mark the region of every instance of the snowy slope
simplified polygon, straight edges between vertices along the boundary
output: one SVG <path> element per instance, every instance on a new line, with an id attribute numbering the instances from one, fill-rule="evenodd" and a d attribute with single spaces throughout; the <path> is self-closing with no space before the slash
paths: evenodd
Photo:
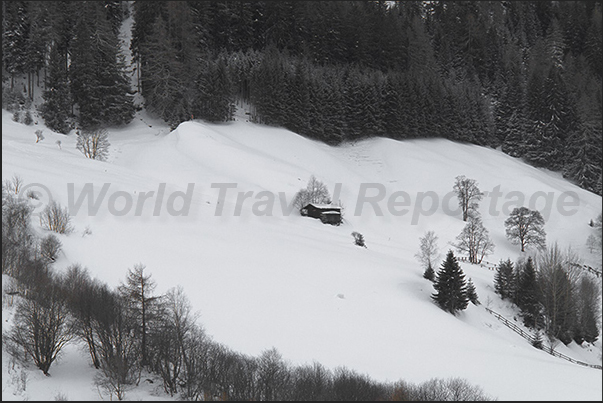
<path id="1" fill-rule="evenodd" d="M 463 263 L 464 272 L 474 281 L 482 306 L 471 306 L 456 317 L 442 311 L 429 300 L 433 289 L 414 256 L 421 236 L 430 229 L 438 235 L 443 256 L 465 224 L 458 215 L 446 211 L 455 209 L 456 199 L 449 197 L 457 174 L 476 179 L 481 190 L 502 192 L 498 200 L 488 196 L 479 204 L 483 220 L 497 247 L 487 261 L 519 257 L 518 247 L 506 241 L 503 224 L 511 202 L 522 194 L 527 201 L 540 191 L 552 201 L 545 228 L 548 242 L 572 247 L 582 255 L 586 264 L 601 266 L 598 258 L 587 251 L 585 242 L 591 228 L 586 224 L 601 211 L 601 198 L 572 185 L 556 174 L 536 169 L 494 150 L 442 140 L 396 141 L 376 138 L 340 147 L 330 147 L 284 130 L 239 121 L 215 126 L 198 121 L 184 123 L 175 131 L 141 113 L 127 128 L 110 130 L 111 153 L 107 162 L 87 160 L 75 147 L 75 138 L 44 131 L 45 139 L 36 145 L 34 131 L 43 124 L 30 127 L 12 122 L 10 113 L 2 111 L 2 179 L 18 174 L 29 184 L 41 183 L 64 206 L 69 204 L 69 183 L 73 186 L 76 201 L 82 190 L 93 185 L 95 198 L 106 185 L 108 192 L 95 215 L 89 214 L 86 201 L 72 220 L 77 231 L 61 238 L 65 253 L 54 266 L 60 271 L 77 261 L 100 279 L 115 287 L 134 264 L 144 263 L 157 283 L 157 293 L 182 284 L 209 336 L 237 351 L 255 356 L 273 346 L 292 364 L 319 362 L 329 368 L 346 366 L 379 380 L 421 382 L 436 377 L 462 377 L 502 400 L 602 400 L 601 371 L 576 365 L 536 350 L 484 310 L 484 305 L 512 319 L 514 310 L 493 293 L 493 271 Z M 14 395 L 15 383 L 3 377 L 3 399 L 52 398 L 58 389 L 73 399 L 99 400 L 84 353 L 73 346 L 59 363 L 54 364 L 47 379 L 32 371 L 28 391 Z M 282 212 L 281 196 L 287 204 L 313 174 L 333 191 L 341 183 L 341 200 L 345 208 L 345 223 L 338 227 L 322 225 L 320 221 Z M 601 341 L 592 346 L 557 346 L 559 352 L 582 361 L 601 364 Z M 190 210 L 187 216 L 172 216 L 166 199 L 175 192 L 186 192 L 193 184 Z M 384 188 L 385 199 L 377 203 L 383 214 L 379 216 L 368 203 L 355 215 L 362 186 L 370 188 L 369 196 Z M 408 213 L 398 217 L 387 199 L 402 190 L 409 196 Z M 563 216 L 557 206 L 563 192 L 570 192 L 565 209 L 576 213 Z M 354 246 L 351 231 L 363 233 L 368 249 Z M 144 388 L 128 399 L 159 398 Z M 123 209 L 127 198 L 132 198 L 133 206 L 123 217 L 111 213 Z M 165 196 L 155 216 L 156 194 L 165 185 Z M 141 192 L 154 192 L 135 214 Z M 232 185 L 221 202 L 218 195 L 225 183 Z M 8 375 L 8 359 L 3 353 L 3 375 Z M 269 194 L 275 197 L 272 210 L 266 203 Z M 180 209 L 182 198 L 175 198 L 174 210 Z M 543 195 L 535 207 L 547 207 Z M 3 328 L 11 312 L 3 310 Z M 430 210 L 431 202 L 437 198 L 439 208 Z M 576 195 L 578 207 L 571 207 L 572 194 Z M 251 192 L 246 199 L 237 199 L 243 192 Z M 447 196 L 450 208 L 441 207 Z"/>

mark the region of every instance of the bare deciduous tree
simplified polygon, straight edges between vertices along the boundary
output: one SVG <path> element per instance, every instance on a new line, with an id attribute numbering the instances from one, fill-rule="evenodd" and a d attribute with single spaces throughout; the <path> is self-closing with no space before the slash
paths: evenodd
<path id="1" fill-rule="evenodd" d="M 36 366 L 47 376 L 51 365 L 55 361 L 62 349 L 73 338 L 72 331 L 68 319 L 68 311 L 61 295 L 56 287 L 51 287 L 34 299 L 24 299 L 18 304 L 15 314 L 13 327 L 5 336 L 12 342 L 22 347 L 25 352 L 32 358 Z"/>
<path id="2" fill-rule="evenodd" d="M 10 191 L 6 191 L 4 183 L 2 189 L 2 273 L 16 277 L 19 270 L 29 258 L 33 247 L 35 238 L 30 226 L 30 219 L 33 209 L 24 199 L 18 197 L 12 193 L 14 189 Z"/>
<path id="3" fill-rule="evenodd" d="M 62 244 L 58 238 L 52 234 L 51 233 L 40 241 L 39 251 L 40 249 L 40 255 L 49 262 L 54 262 L 58 256 L 62 248 Z"/>
<path id="4" fill-rule="evenodd" d="M 15 195 L 19 195 L 24 185 L 24 181 L 20 176 L 15 174 L 11 179 L 8 179 L 3 182 L 3 189 L 8 192 L 12 193 Z"/>
<path id="5" fill-rule="evenodd" d="M 100 342 L 98 348 L 100 359 L 100 371 L 95 378 L 95 383 L 111 396 L 115 396 L 119 400 L 123 400 L 127 391 L 137 385 L 140 379 L 141 369 L 139 364 L 140 358 L 140 344 L 135 335 L 137 328 L 136 323 L 125 308 L 126 302 L 116 295 L 109 294 L 107 300 L 108 304 L 104 304 L 96 314 L 95 323 L 95 332 Z"/>
<path id="6" fill-rule="evenodd" d="M 298 209 L 305 207 L 308 203 L 323 204 L 331 204 L 331 198 L 327 186 L 312 175 L 309 180 L 306 188 L 299 191 L 295 196 L 293 202 L 294 206 Z"/>
<path id="7" fill-rule="evenodd" d="M 42 212 L 39 218 L 41 226 L 45 229 L 61 234 L 68 234 L 72 232 L 73 228 L 71 224 L 71 217 L 67 207 L 63 208 L 59 203 L 52 199 Z"/>
<path id="8" fill-rule="evenodd" d="M 546 247 L 546 234 L 543 228 L 545 223 L 543 218 L 540 212 L 523 207 L 516 207 L 505 221 L 506 233 L 507 238 L 514 244 L 520 244 L 522 253 L 528 246 L 534 246 L 539 249 Z"/>
<path id="9" fill-rule="evenodd" d="M 440 256 L 438 244 L 438 237 L 436 236 L 434 231 L 427 231 L 424 236 L 419 239 L 420 243 L 419 251 L 414 255 L 421 263 L 426 270 L 430 268 L 433 270 L 436 261 Z"/>
<path id="10" fill-rule="evenodd" d="M 260 400 L 270 401 L 275 400 L 282 400 L 283 394 L 287 389 L 287 385 L 289 380 L 289 371 L 279 352 L 274 348 L 263 351 L 258 360 L 258 383 Z"/>
<path id="11" fill-rule="evenodd" d="M 108 135 L 106 129 L 97 129 L 88 131 L 84 130 L 77 135 L 77 141 L 76 148 L 82 152 L 87 158 L 103 161 L 107 158 L 109 151 L 110 144 L 108 139 Z"/>
<path id="12" fill-rule="evenodd" d="M 332 373 L 320 363 L 315 362 L 310 365 L 299 366 L 294 369 L 292 373 L 294 387 L 292 389 L 290 399 L 297 401 L 323 401 L 328 400 L 330 392 L 332 389 Z"/>
<path id="13" fill-rule="evenodd" d="M 96 369 L 100 369 L 100 359 L 97 350 L 97 345 L 98 341 L 96 336 L 94 323 L 102 322 L 104 302 L 99 296 L 103 294 L 103 286 L 91 279 L 87 269 L 83 268 L 77 263 L 67 268 L 63 277 L 62 285 L 67 296 L 66 302 L 71 312 L 71 318 L 75 335 L 85 342 L 88 347 L 92 363 Z"/>
<path id="14" fill-rule="evenodd" d="M 482 263 L 483 259 L 494 251 L 494 244 L 490 238 L 488 230 L 483 225 L 481 218 L 477 216 L 469 218 L 468 222 L 462 231 L 457 237 L 457 243 L 454 245 L 459 252 L 468 254 L 469 262 L 476 264 Z"/>
<path id="15" fill-rule="evenodd" d="M 456 177 L 453 189 L 457 196 L 459 205 L 462 211 L 463 217 L 463 221 L 467 221 L 472 214 L 477 210 L 478 204 L 477 202 L 483 198 L 483 194 L 478 187 L 475 180 L 467 178 L 463 175 Z"/>
<path id="16" fill-rule="evenodd" d="M 152 367 L 156 369 L 162 377 L 164 390 L 172 396 L 177 393 L 180 384 L 185 383 L 187 366 L 189 358 L 190 343 L 197 315 L 192 313 L 191 306 L 181 286 L 168 290 L 160 306 L 159 322 L 150 334 L 149 350 L 151 350 L 150 359 Z"/>

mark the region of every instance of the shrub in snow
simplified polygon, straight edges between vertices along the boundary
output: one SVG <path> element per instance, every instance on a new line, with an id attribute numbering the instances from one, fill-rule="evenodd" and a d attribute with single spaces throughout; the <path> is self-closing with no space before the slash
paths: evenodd
<path id="1" fill-rule="evenodd" d="M 58 256 L 62 246 L 62 244 L 58 238 L 54 234 L 50 234 L 41 240 L 40 245 L 40 253 L 43 258 L 50 262 L 54 262 Z"/>
<path id="2" fill-rule="evenodd" d="M 83 232 L 82 235 L 82 237 L 85 237 L 87 235 L 91 235 L 92 233 L 90 226 L 86 226 L 86 227 Z"/>
<path id="3" fill-rule="evenodd" d="M 14 193 L 12 194 L 18 195 L 23 187 L 24 183 L 23 179 L 19 176 L 15 175 L 11 178 L 13 179 L 8 179 L 4 181 L 3 186 L 7 192 Z"/>
<path id="4" fill-rule="evenodd" d="M 28 199 L 39 200 L 38 192 L 37 194 L 34 190 L 30 189 L 31 190 L 28 190 L 26 195 Z"/>
<path id="5" fill-rule="evenodd" d="M 38 143 L 40 141 L 44 140 L 43 131 L 39 129 L 35 131 L 36 137 L 36 143 Z"/>
<path id="6" fill-rule="evenodd" d="M 53 200 L 52 200 L 40 215 L 40 223 L 43 228 L 60 234 L 67 234 L 72 232 L 73 228 L 70 223 L 71 219 L 67 208 L 62 208 L 60 204 Z"/>
<path id="7" fill-rule="evenodd" d="M 98 129 L 96 130 L 87 130 L 80 132 L 78 132 L 76 148 L 82 152 L 87 158 L 103 161 L 107 159 L 110 144 L 108 140 L 108 135 L 105 129 Z"/>
<path id="8" fill-rule="evenodd" d="M 351 235 L 354 237 L 354 241 L 355 245 L 359 246 L 364 247 L 366 248 L 365 241 L 363 236 L 361 233 L 353 231 Z"/>

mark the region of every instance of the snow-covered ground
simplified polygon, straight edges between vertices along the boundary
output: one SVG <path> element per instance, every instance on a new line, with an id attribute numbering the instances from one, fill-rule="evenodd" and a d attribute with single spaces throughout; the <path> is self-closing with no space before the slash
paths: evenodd
<path id="1" fill-rule="evenodd" d="M 39 212 L 50 196 L 64 206 L 82 204 L 73 219 L 75 233 L 59 236 L 65 248 L 54 268 L 59 271 L 78 262 L 101 280 L 115 287 L 135 264 L 144 263 L 157 284 L 157 294 L 181 284 L 192 303 L 208 335 L 236 351 L 255 356 L 274 346 L 292 366 L 316 361 L 332 369 L 342 365 L 381 381 L 404 380 L 417 383 L 434 378 L 462 377 L 499 400 L 602 400 L 601 370 L 579 366 L 537 350 L 486 311 L 485 306 L 512 319 L 516 311 L 493 292 L 493 271 L 463 262 L 462 267 L 475 284 L 482 306 L 471 305 L 456 317 L 439 309 L 429 298 L 434 290 L 414 256 L 424 233 L 432 229 L 438 237 L 442 258 L 464 225 L 451 192 L 455 177 L 461 174 L 476 180 L 481 190 L 489 193 L 480 204 L 480 214 L 497 248 L 487 261 L 514 260 L 521 254 L 505 237 L 504 219 L 522 196 L 527 206 L 544 209 L 548 242 L 575 249 L 588 265 L 600 267 L 600 257 L 590 254 L 584 243 L 592 230 L 587 224 L 601 212 L 601 198 L 572 185 L 556 174 L 531 167 L 496 150 L 442 140 L 395 141 L 379 138 L 334 148 L 282 129 L 256 125 L 241 120 L 226 124 L 207 124 L 201 121 L 185 122 L 175 131 L 141 113 L 126 128 L 110 130 L 110 153 L 107 162 L 88 160 L 75 148 L 75 135 L 54 134 L 40 122 L 32 127 L 12 122 L 10 113 L 2 111 L 2 179 L 19 175 L 31 189 L 41 193 Z M 82 348 L 73 344 L 50 370 L 50 378 L 30 367 L 24 392 L 20 369 L 10 367 L 10 358 L 3 352 L 2 400 L 51 399 L 60 394 L 71 400 L 101 400 L 93 381 L 94 373 Z M 295 193 L 305 186 L 311 175 L 327 184 L 331 192 L 340 187 L 340 199 L 345 209 L 345 222 L 337 228 L 286 210 Z M 557 351 L 581 361 L 601 365 L 601 341 L 590 346 L 558 345 Z M 127 394 L 129 400 L 163 399 L 155 386 L 142 382 L 141 387 Z M 94 214 L 81 194 L 93 188 L 95 201 L 104 187 L 106 193 Z M 368 248 L 354 246 L 352 231 L 363 233 Z M 3 332 L 10 324 L 12 310 L 3 309 Z M 35 144 L 35 129 L 44 129 L 45 140 Z M 375 204 L 360 203 L 364 199 L 383 194 Z M 189 214 L 177 215 L 188 205 L 186 194 L 190 196 Z M 32 225 L 42 234 L 38 221 Z"/>

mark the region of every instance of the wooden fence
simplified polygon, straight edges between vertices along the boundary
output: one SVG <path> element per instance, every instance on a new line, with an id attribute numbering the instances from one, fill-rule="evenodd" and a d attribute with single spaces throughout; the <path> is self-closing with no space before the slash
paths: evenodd
<path id="1" fill-rule="evenodd" d="M 575 266 L 577 266 L 584 270 L 585 270 L 593 274 L 598 278 L 600 278 L 602 274 L 601 271 L 589 266 L 585 265 L 580 265 L 576 264 Z"/>
<path id="2" fill-rule="evenodd" d="M 536 338 L 531 334 L 522 329 L 514 323 L 510 321 L 506 318 L 498 313 L 497 313 L 486 307 L 485 306 L 486 311 L 493 315 L 498 319 L 506 326 L 512 330 L 517 333 L 530 342 L 534 347 L 536 343 Z M 541 350 L 546 352 L 556 357 L 561 358 L 570 362 L 580 365 L 601 370 L 602 370 L 602 366 L 600 365 L 589 364 L 581 361 L 576 360 L 554 350 L 552 346 L 550 347 L 542 347 Z"/>
<path id="3" fill-rule="evenodd" d="M 459 261 L 473 264 L 495 271 L 498 265 L 494 263 L 484 260 L 480 263 L 470 263 L 468 256 L 458 256 L 457 259 Z M 587 265 L 583 265 L 575 264 L 573 265 L 589 272 L 599 278 L 602 276 L 602 271 Z"/>
<path id="4" fill-rule="evenodd" d="M 486 268 L 493 271 L 496 270 L 497 265 L 493 263 L 483 260 L 482 261 L 482 262 L 476 264 L 484 268 Z M 464 256 L 458 256 L 457 259 L 459 261 L 474 264 L 470 262 L 468 257 Z"/>

